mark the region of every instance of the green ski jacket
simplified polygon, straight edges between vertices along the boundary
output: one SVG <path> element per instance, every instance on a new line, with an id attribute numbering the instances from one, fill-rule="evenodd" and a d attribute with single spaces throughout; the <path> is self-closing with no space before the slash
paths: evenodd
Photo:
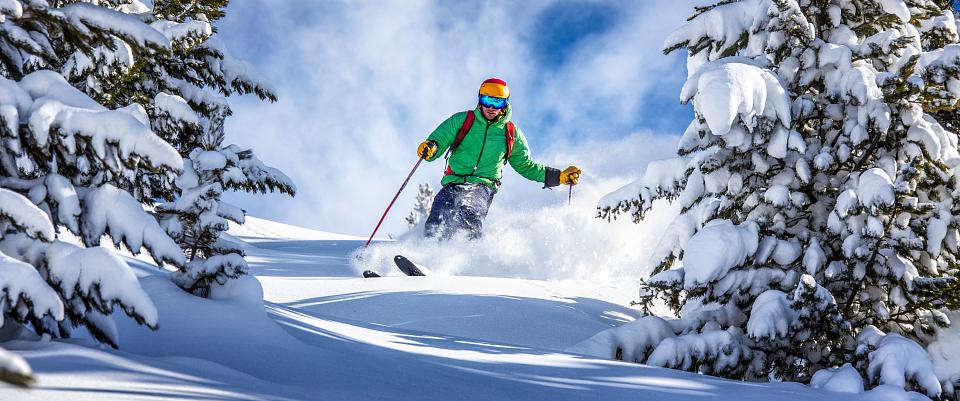
<path id="1" fill-rule="evenodd" d="M 483 115 L 479 106 L 472 111 L 475 115 L 475 121 L 459 146 L 449 157 L 447 171 L 440 184 L 482 183 L 496 190 L 502 177 L 502 167 L 505 163 L 506 149 L 506 125 L 512 114 L 512 108 L 508 105 L 500 117 L 493 121 L 488 121 Z M 516 126 L 514 145 L 508 162 L 520 175 L 530 180 L 544 183 L 546 187 L 559 185 L 559 170 L 533 161 L 530 156 L 530 151 L 525 138 L 520 129 Z M 438 151 L 427 161 L 432 161 L 442 157 L 455 140 L 458 132 L 464 121 L 467 112 L 458 112 L 445 120 L 426 139 L 437 143 Z"/>

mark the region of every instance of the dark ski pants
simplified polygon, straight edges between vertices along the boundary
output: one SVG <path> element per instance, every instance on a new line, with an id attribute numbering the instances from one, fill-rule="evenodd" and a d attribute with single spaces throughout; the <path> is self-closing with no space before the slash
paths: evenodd
<path id="1" fill-rule="evenodd" d="M 482 234 L 482 225 L 494 196 L 495 192 L 492 188 L 483 184 L 466 183 L 468 184 L 447 184 L 437 194 L 434 199 L 430 214 L 425 223 L 425 237 L 447 239 L 460 230 L 466 231 L 469 239 L 478 239 Z"/>

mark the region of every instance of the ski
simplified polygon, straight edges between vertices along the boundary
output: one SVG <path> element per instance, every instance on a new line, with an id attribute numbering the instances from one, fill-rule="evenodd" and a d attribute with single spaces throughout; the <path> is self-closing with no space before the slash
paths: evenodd
<path id="1" fill-rule="evenodd" d="M 375 278 L 382 277 L 382 276 L 375 272 L 371 270 L 365 270 L 362 274 L 364 278 Z"/>
<path id="2" fill-rule="evenodd" d="M 394 258 L 394 262 L 400 270 L 409 276 L 426 276 L 415 264 L 405 257 L 401 255 L 396 255 Z"/>

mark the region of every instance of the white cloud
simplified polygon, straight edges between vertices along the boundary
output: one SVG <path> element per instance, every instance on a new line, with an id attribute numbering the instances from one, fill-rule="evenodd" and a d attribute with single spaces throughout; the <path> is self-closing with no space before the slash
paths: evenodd
<path id="1" fill-rule="evenodd" d="M 465 4 L 433 1 L 294 2 L 249 0 L 232 2 L 221 31 L 234 53 L 246 58 L 279 89 L 280 102 L 270 105 L 243 98 L 231 100 L 236 114 L 228 120 L 228 140 L 254 148 L 261 159 L 282 169 L 296 181 L 300 191 L 294 200 L 279 195 L 231 197 L 251 213 L 289 223 L 354 234 L 367 235 L 416 160 L 415 147 L 441 120 L 458 111 L 473 107 L 478 83 L 493 74 L 505 78 L 511 85 L 516 122 L 522 127 L 538 160 L 559 168 L 575 163 L 585 169 L 584 184 L 574 189 L 577 199 L 592 199 L 638 175 L 649 159 L 668 157 L 677 139 L 633 131 L 651 121 L 637 121 L 637 116 L 656 108 L 680 107 L 675 99 L 663 105 L 663 89 L 673 90 L 668 99 L 674 99 L 685 75 L 680 57 L 661 55 L 662 39 L 691 13 L 693 2 L 613 2 L 623 14 L 614 25 L 574 45 L 562 65 L 541 66 L 529 39 L 539 33 L 534 24 L 545 9 L 567 4 L 555 1 L 509 3 L 490 1 Z M 520 204 L 540 206 L 566 200 L 559 191 L 546 191 L 511 172 L 505 172 L 504 185 L 490 214 L 495 218 L 497 208 Z M 401 233 L 405 227 L 404 217 L 412 208 L 416 183 L 428 182 L 437 187 L 444 166 L 437 162 L 423 164 L 384 225 L 384 232 Z"/>

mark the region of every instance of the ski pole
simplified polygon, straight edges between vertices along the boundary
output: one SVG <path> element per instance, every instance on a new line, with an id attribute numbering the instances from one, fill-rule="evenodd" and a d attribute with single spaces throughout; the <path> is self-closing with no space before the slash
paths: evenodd
<path id="1" fill-rule="evenodd" d="M 414 173 L 424 159 L 419 157 L 417 162 L 404 181 L 397 193 L 384 212 L 376 226 L 373 232 L 364 246 L 365 249 L 371 242 L 377 231 L 381 225 L 390 209 L 398 198 Z"/>
<path id="2" fill-rule="evenodd" d="M 569 186 L 568 197 L 568 207 L 570 207 L 572 203 L 572 191 L 573 185 L 574 184 L 570 183 L 567 185 Z"/>

